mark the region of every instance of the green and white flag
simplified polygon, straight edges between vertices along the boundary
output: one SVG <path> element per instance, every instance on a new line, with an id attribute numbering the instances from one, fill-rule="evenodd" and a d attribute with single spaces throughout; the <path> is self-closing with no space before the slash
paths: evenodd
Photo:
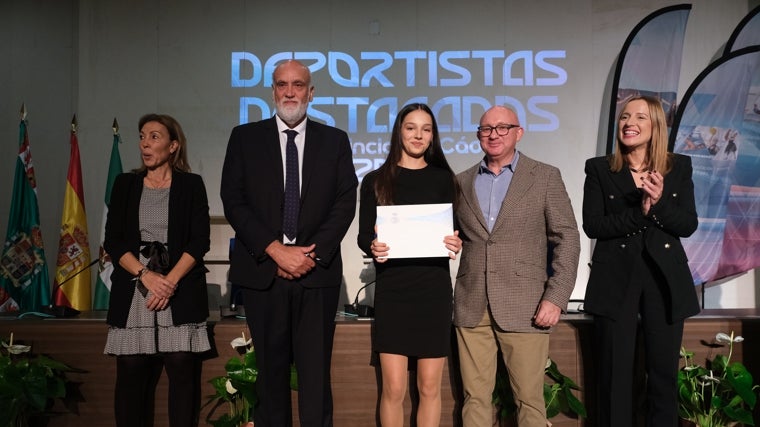
<path id="1" fill-rule="evenodd" d="M 113 270 L 113 266 L 111 258 L 105 251 L 103 247 L 103 243 L 105 236 L 105 227 L 111 195 L 111 190 L 115 179 L 123 170 L 118 145 L 121 141 L 116 120 L 114 120 L 114 132 L 112 148 L 110 159 L 108 175 L 105 192 L 105 206 L 103 212 L 101 231 L 101 241 L 99 251 L 99 264 L 98 275 L 95 286 L 93 305 L 93 310 L 107 310 L 109 305 L 109 301 L 111 285 L 111 281 L 110 277 Z"/>
<path id="2" fill-rule="evenodd" d="M 50 287 L 49 274 L 44 252 L 44 246 L 40 226 L 36 184 L 25 115 L 25 110 L 22 106 L 22 119 L 20 124 L 19 143 L 19 154 L 16 160 L 13 191 L 6 237 L 0 258 L 0 311 L 37 311 L 50 304 Z"/>

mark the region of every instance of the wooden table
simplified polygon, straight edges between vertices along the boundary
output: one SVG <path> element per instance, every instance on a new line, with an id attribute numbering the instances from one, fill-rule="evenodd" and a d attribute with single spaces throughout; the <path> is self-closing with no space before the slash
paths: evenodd
<path id="1" fill-rule="evenodd" d="M 103 321 L 104 312 L 84 313 L 74 319 L 38 319 L 0 320 L 0 336 L 7 338 L 12 331 L 16 339 L 31 345 L 35 353 L 43 353 L 88 372 L 69 376 L 75 381 L 82 382 L 81 391 L 87 401 L 80 403 L 78 416 L 71 414 L 54 418 L 49 426 L 81 426 L 96 427 L 113 425 L 113 387 L 115 375 L 115 360 L 103 354 L 107 326 Z M 335 427 L 376 427 L 376 411 L 378 400 L 378 372 L 370 363 L 370 321 L 338 320 L 334 346 L 332 374 L 335 414 Z M 686 322 L 683 346 L 697 353 L 696 361 L 708 356 L 709 348 L 700 342 L 711 342 L 717 332 L 734 332 L 745 337 L 745 341 L 735 347 L 735 357 L 745 363 L 756 378 L 760 378 L 760 317 L 755 310 L 711 310 Z M 589 409 L 593 407 L 594 359 L 591 349 L 591 319 L 581 314 L 564 316 L 552 334 L 550 345 L 550 355 L 564 374 L 572 377 L 584 390 L 577 395 Z M 203 397 L 214 393 L 207 381 L 211 378 L 224 374 L 224 363 L 236 354 L 229 344 L 232 339 L 248 332 L 244 320 L 224 319 L 212 324 L 214 355 L 203 363 Z M 461 390 L 455 354 L 445 368 L 442 389 L 443 400 L 441 426 L 457 426 Z M 166 402 L 167 382 L 163 375 L 157 393 L 155 426 L 167 426 Z M 551 420 L 554 427 L 593 426 L 593 420 L 578 420 L 561 415 Z M 408 395 L 405 404 L 405 418 L 410 421 L 412 404 Z"/>

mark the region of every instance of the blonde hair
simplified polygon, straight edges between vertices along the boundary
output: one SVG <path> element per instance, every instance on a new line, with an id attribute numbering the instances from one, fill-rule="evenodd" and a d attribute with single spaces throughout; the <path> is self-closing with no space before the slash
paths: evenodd
<path id="1" fill-rule="evenodd" d="M 618 122 L 626 106 L 630 103 L 637 100 L 641 100 L 645 101 L 648 107 L 652 130 L 651 139 L 647 151 L 645 162 L 648 170 L 660 172 L 664 176 L 669 172 L 672 166 L 672 154 L 667 151 L 668 141 L 668 133 L 666 117 L 660 100 L 653 97 L 645 96 L 637 96 L 627 100 L 622 107 L 618 116 Z M 610 170 L 614 172 L 618 172 L 628 166 L 623 156 L 622 142 L 618 133 L 617 140 L 613 153 L 609 158 Z"/>

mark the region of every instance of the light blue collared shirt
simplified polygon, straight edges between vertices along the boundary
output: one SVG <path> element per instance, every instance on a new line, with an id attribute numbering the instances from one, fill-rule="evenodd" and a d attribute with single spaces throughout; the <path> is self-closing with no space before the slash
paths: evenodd
<path id="1" fill-rule="evenodd" d="M 483 216 L 489 232 L 491 232 L 499 214 L 502 203 L 506 195 L 519 159 L 519 151 L 515 150 L 515 154 L 511 163 L 502 167 L 501 172 L 497 175 L 488 169 L 485 159 L 481 160 L 479 170 L 475 178 L 474 184 L 475 190 Z"/>

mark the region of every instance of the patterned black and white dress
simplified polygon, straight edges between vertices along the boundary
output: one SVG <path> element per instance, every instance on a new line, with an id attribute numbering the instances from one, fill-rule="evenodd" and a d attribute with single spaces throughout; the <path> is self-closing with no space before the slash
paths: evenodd
<path id="1" fill-rule="evenodd" d="M 146 308 L 146 297 L 136 290 L 132 300 L 126 328 L 110 327 L 109 329 L 104 353 L 114 355 L 154 354 L 168 352 L 203 352 L 210 349 L 210 344 L 208 339 L 206 322 L 173 325 L 171 300 L 166 309 L 159 311 L 151 311 Z M 168 215 L 170 188 L 152 189 L 144 186 L 140 202 L 139 217 L 141 240 L 145 242 L 166 242 L 168 231 Z M 145 266 L 149 260 L 140 253 L 140 262 Z"/>

